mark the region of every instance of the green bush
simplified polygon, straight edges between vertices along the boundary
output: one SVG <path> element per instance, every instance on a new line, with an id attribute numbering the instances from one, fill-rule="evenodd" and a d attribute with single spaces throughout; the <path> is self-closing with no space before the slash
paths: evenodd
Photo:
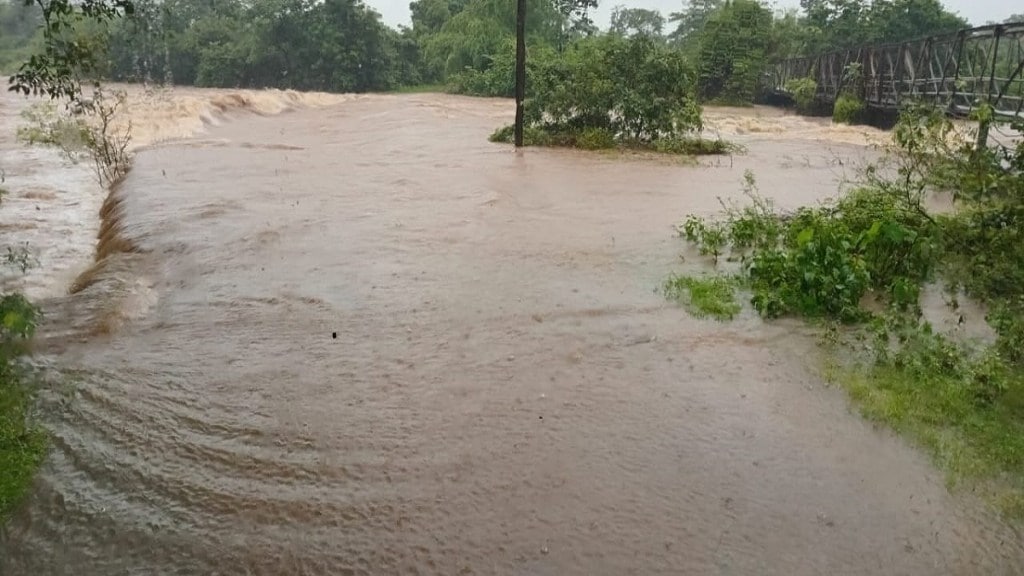
<path id="1" fill-rule="evenodd" d="M 554 145 L 554 137 L 543 130 L 536 127 L 526 126 L 524 129 L 524 145 L 529 146 L 547 146 Z M 514 125 L 508 125 L 498 129 L 489 137 L 489 141 L 497 143 L 506 143 L 510 144 L 514 142 Z"/>
<path id="2" fill-rule="evenodd" d="M 730 320 L 741 311 L 740 305 L 735 301 L 734 288 L 734 283 L 731 279 L 723 277 L 698 278 L 686 276 L 677 276 L 669 279 L 663 287 L 664 292 L 667 297 L 683 301 L 691 312 L 699 317 L 710 317 L 720 320 Z"/>
<path id="3" fill-rule="evenodd" d="M 856 321 L 864 318 L 859 303 L 870 290 L 901 308 L 915 307 L 920 283 L 931 277 L 939 243 L 937 232 L 917 208 L 879 190 L 865 188 L 853 191 L 831 207 L 803 208 L 791 214 L 775 214 L 769 203 L 753 194 L 754 204 L 741 210 L 730 209 L 724 222 L 712 222 L 690 215 L 682 226 L 682 234 L 705 254 L 718 258 L 730 245 L 733 256 L 741 259 L 755 309 L 767 318 L 793 314 L 808 317 L 824 317 L 844 321 Z"/>
<path id="4" fill-rule="evenodd" d="M 614 148 L 616 144 L 615 136 L 609 129 L 597 127 L 588 127 L 581 130 L 576 138 L 575 146 L 587 150 L 597 150 Z"/>
<path id="5" fill-rule="evenodd" d="M 485 97 L 513 97 L 515 92 L 515 38 L 508 38 L 499 45 L 499 49 L 484 57 L 480 68 L 466 67 L 460 72 L 450 75 L 447 82 L 447 91 L 451 93 Z M 543 49 L 531 50 L 531 57 L 528 61 L 528 79 L 536 65 L 534 59 L 547 57 Z"/>
<path id="6" fill-rule="evenodd" d="M 735 0 L 728 2 L 711 16 L 699 34 L 699 69 L 698 83 L 700 96 L 705 101 L 739 105 L 750 105 L 756 96 L 761 73 L 765 70 L 771 43 L 772 15 L 769 9 L 754 0 Z"/>
<path id="7" fill-rule="evenodd" d="M 661 138 L 697 133 L 702 129 L 701 110 L 694 96 L 693 74 L 681 54 L 665 47 L 644 35 L 628 39 L 612 36 L 584 39 L 574 44 L 560 57 L 540 60 L 531 78 L 530 92 L 527 104 L 527 118 L 530 124 L 558 132 L 596 128 L 608 130 L 618 138 L 649 142 Z"/>
<path id="8" fill-rule="evenodd" d="M 837 123 L 853 124 L 861 121 L 865 108 L 864 102 L 860 99 L 847 94 L 842 94 L 836 100 L 833 111 L 833 121 Z"/>
<path id="9" fill-rule="evenodd" d="M 700 155 L 729 154 L 743 151 L 742 147 L 721 139 L 712 140 L 696 137 L 675 136 L 673 137 L 661 138 L 653 142 L 654 149 L 659 152 L 673 154 Z"/>
<path id="10" fill-rule="evenodd" d="M 0 524 L 17 504 L 28 488 L 34 472 L 45 455 L 46 435 L 41 429 L 33 424 L 30 415 L 32 396 L 25 370 L 16 360 L 23 351 L 24 344 L 34 333 L 40 314 L 38 309 L 19 293 L 8 293 L 0 296 Z M 15 265 L 24 269 L 27 258 L 9 249 L 6 263 Z"/>
<path id="11" fill-rule="evenodd" d="M 817 84 L 813 78 L 799 78 L 790 80 L 786 83 L 785 88 L 792 96 L 798 111 L 806 113 L 812 109 L 817 92 Z"/>
<path id="12" fill-rule="evenodd" d="M 693 75 L 681 53 L 669 49 L 647 36 L 640 35 L 630 38 L 608 36 L 586 39 L 574 43 L 562 55 L 542 51 L 529 68 L 524 140 L 525 145 L 569 146 L 593 150 L 617 147 L 646 149 L 675 154 L 718 154 L 739 151 L 739 147 L 721 140 L 703 140 L 699 135 L 702 130 L 701 108 L 693 95 Z M 503 64 L 481 72 L 468 72 L 459 77 L 456 89 L 484 93 L 491 88 L 490 69 L 500 71 L 500 79 L 508 78 Z M 489 138 L 495 142 L 512 142 L 512 130 L 510 126 L 498 130 Z"/>

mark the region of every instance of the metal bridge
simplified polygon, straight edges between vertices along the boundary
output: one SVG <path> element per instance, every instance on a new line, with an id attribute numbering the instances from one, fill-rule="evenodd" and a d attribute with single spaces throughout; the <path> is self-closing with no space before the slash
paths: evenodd
<path id="1" fill-rule="evenodd" d="M 985 101 L 991 103 L 998 119 L 1024 118 L 1024 22 L 964 29 L 954 33 L 897 43 L 868 45 L 807 57 L 789 59 L 772 66 L 765 77 L 770 92 L 790 96 L 787 84 L 793 79 L 810 78 L 816 82 L 816 100 L 831 104 L 845 89 L 854 90 L 872 108 L 894 110 L 907 100 L 931 103 L 957 116 L 967 115 Z M 859 64 L 861 80 L 852 86 L 845 72 L 851 64 Z"/>

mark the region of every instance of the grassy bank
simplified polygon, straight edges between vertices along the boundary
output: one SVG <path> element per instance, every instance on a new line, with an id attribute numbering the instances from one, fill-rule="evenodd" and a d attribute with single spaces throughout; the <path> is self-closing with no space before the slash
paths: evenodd
<path id="1" fill-rule="evenodd" d="M 46 447 L 46 435 L 33 421 L 30 414 L 33 403 L 33 396 L 27 369 L 17 361 L 23 350 L 24 343 L 34 335 L 39 310 L 19 293 L 7 293 L 0 296 L 0 524 L 4 521 L 28 489 L 35 471 L 45 455 Z M 28 256 L 11 250 L 5 262 L 8 266 L 17 266 L 23 271 L 27 268 Z"/>
<path id="2" fill-rule="evenodd" d="M 752 174 L 744 181 L 749 202 L 725 207 L 721 219 L 688 216 L 678 232 L 716 267 L 723 256 L 740 265 L 740 275 L 672 278 L 665 285 L 665 295 L 679 299 L 698 314 L 727 319 L 735 315 L 734 290 L 742 292 L 754 310 L 767 320 L 785 316 L 803 318 L 827 330 L 831 355 L 828 377 L 842 386 L 866 418 L 889 426 L 926 450 L 947 473 L 951 486 L 970 486 L 1011 517 L 1024 518 L 1024 156 L 1024 144 L 975 146 L 977 131 L 960 129 L 935 112 L 910 108 L 894 130 L 894 145 L 880 165 L 865 169 L 859 186 L 829 204 L 782 213 L 758 193 Z M 935 330 L 922 308 L 921 293 L 929 284 L 946 287 L 954 314 L 962 293 L 988 311 L 985 320 L 996 336 L 979 342 Z M 953 213 L 930 213 L 924 201 L 934 192 L 951 192 L 956 202 Z"/>
<path id="3" fill-rule="evenodd" d="M 33 423 L 29 413 L 33 398 L 23 374 L 7 359 L 0 371 L 0 525 L 4 522 L 25 494 L 36 470 L 45 456 L 47 445 L 46 433 Z"/>
<path id="4" fill-rule="evenodd" d="M 949 486 L 967 485 L 982 493 L 1002 512 L 1011 517 L 1024 519 L 1024 394 L 1019 373 L 993 375 L 990 371 L 1003 372 L 1007 369 L 995 362 L 987 364 L 970 363 L 951 373 L 936 366 L 911 367 L 891 364 L 863 364 L 842 369 L 835 373 L 835 380 L 844 388 L 866 418 L 886 425 L 909 438 L 928 452 L 938 466 L 947 471 Z M 994 378 L 1008 389 L 998 402 L 979 402 L 977 378 Z"/>
<path id="5" fill-rule="evenodd" d="M 0 293 L 0 525 L 2 525 L 27 491 L 36 470 L 45 456 L 47 444 L 44 431 L 33 423 L 30 412 L 34 400 L 26 371 L 17 361 L 23 350 L 23 344 L 34 332 L 39 310 L 18 292 Z M 32 259 L 25 250 L 8 247 L 6 256 L 0 265 L 26 272 Z M 4 186 L 4 177 L 0 170 L 0 203 L 9 192 Z"/>

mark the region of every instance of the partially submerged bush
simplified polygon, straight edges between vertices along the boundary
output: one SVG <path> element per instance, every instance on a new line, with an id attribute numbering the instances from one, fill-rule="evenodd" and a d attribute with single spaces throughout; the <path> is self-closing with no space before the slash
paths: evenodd
<path id="1" fill-rule="evenodd" d="M 729 248 L 733 258 L 740 259 L 747 284 L 753 294 L 751 302 L 763 316 L 772 317 L 794 314 L 809 317 L 824 317 L 844 321 L 855 321 L 862 318 L 861 301 L 869 291 L 900 307 L 916 306 L 919 284 L 931 276 L 937 245 L 936 232 L 915 206 L 902 204 L 898 199 L 871 189 L 856 190 L 833 205 L 802 209 L 790 214 L 776 213 L 769 202 L 757 196 L 752 187 L 747 190 L 753 204 L 743 208 L 727 207 L 725 221 L 711 222 L 690 215 L 681 227 L 681 234 L 699 247 L 700 253 L 714 256 L 715 260 Z"/>
<path id="2" fill-rule="evenodd" d="M 701 109 L 694 95 L 694 76 L 682 54 L 664 47 L 650 38 L 642 36 L 626 39 L 614 36 L 605 36 L 577 42 L 561 57 L 540 62 L 532 78 L 531 94 L 527 104 L 527 118 L 530 125 L 557 131 L 592 128 L 606 129 L 621 139 L 652 141 L 660 138 L 699 133 L 702 128 Z"/>
<path id="3" fill-rule="evenodd" d="M 661 138 L 653 142 L 653 146 L 656 151 L 664 153 L 694 155 L 709 155 L 738 153 L 744 149 L 740 146 L 721 139 L 712 140 L 700 137 L 673 136 L 673 137 Z"/>
<path id="4" fill-rule="evenodd" d="M 837 98 L 834 106 L 833 115 L 833 121 L 837 123 L 854 124 L 862 120 L 865 107 L 865 103 L 860 99 L 854 96 L 843 94 Z"/>
<path id="5" fill-rule="evenodd" d="M 575 146 L 587 150 L 613 149 L 616 145 L 615 135 L 608 128 L 592 127 L 588 127 L 582 129 L 577 136 Z"/>
<path id="6" fill-rule="evenodd" d="M 692 312 L 699 317 L 711 317 L 718 320 L 730 320 L 742 310 L 740 306 L 735 300 L 735 284 L 730 278 L 722 277 L 712 277 L 700 278 L 688 276 L 675 276 L 668 280 L 663 287 L 664 292 L 667 297 L 683 301 Z"/>
<path id="7" fill-rule="evenodd" d="M 862 97 L 864 88 L 863 71 L 860 63 L 851 63 L 843 70 L 842 87 L 833 108 L 833 121 L 839 123 L 854 124 L 862 121 L 866 105 Z"/>
<path id="8" fill-rule="evenodd" d="M 33 473 L 45 454 L 46 439 L 45 433 L 33 423 L 30 416 L 32 397 L 24 367 L 18 363 L 17 357 L 24 352 L 25 343 L 33 336 L 41 314 L 40 310 L 21 294 L 15 292 L 0 295 L 0 472 L 0 524 L 26 491 Z M 8 247 L 8 258 L 2 263 L 24 272 L 30 262 L 22 251 Z"/>
<path id="9" fill-rule="evenodd" d="M 784 87 L 791 95 L 798 111 L 806 113 L 812 109 L 817 92 L 817 84 L 815 80 L 811 78 L 799 78 L 789 80 Z"/>
<path id="10" fill-rule="evenodd" d="M 681 53 L 669 49 L 645 35 L 629 38 L 609 36 L 586 39 L 575 43 L 563 54 L 547 53 L 533 60 L 529 73 L 524 143 L 576 147 L 593 150 L 617 147 L 648 149 L 673 154 L 719 154 L 739 151 L 738 147 L 721 140 L 705 140 L 699 136 L 703 129 L 701 109 L 694 95 L 693 74 Z M 498 142 L 512 142 L 512 127 L 505 127 L 494 133 L 490 140 Z"/>
<path id="11" fill-rule="evenodd" d="M 59 110 L 50 102 L 40 103 L 22 113 L 28 124 L 18 129 L 18 138 L 31 145 L 39 144 L 57 147 L 74 163 L 86 158 L 92 162 L 95 175 L 101 186 L 108 187 L 125 175 L 130 167 L 131 159 L 128 148 L 131 138 L 131 121 L 121 123 L 118 117 L 126 102 L 126 94 L 122 92 L 108 93 L 98 87 L 91 99 L 75 102 L 63 111 Z"/>

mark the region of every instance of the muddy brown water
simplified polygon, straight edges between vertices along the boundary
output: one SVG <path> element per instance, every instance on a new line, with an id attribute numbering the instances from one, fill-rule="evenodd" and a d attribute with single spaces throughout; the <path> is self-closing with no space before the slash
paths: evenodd
<path id="1" fill-rule="evenodd" d="M 669 273 L 695 264 L 671 228 L 686 212 L 713 214 L 721 197 L 739 198 L 743 170 L 755 171 L 761 191 L 789 207 L 831 196 L 845 169 L 866 157 L 861 133 L 762 109 L 708 111 L 714 127 L 750 148 L 746 155 L 685 165 L 672 160 L 544 150 L 520 152 L 486 142 L 489 132 L 512 117 L 510 103 L 435 95 L 365 97 L 270 117 L 243 115 L 185 138 L 144 147 L 106 212 L 118 247 L 87 288 L 70 297 L 52 296 L 36 360 L 50 371 L 43 410 L 55 444 L 27 503 L 2 535 L 0 573 L 7 575 L 635 574 L 924 575 L 1024 574 L 1022 537 L 964 494 L 947 492 L 941 475 L 918 451 L 858 418 L 841 393 L 823 386 L 813 335 L 793 323 L 763 323 L 748 314 L 729 324 L 695 319 L 654 291 Z"/>

